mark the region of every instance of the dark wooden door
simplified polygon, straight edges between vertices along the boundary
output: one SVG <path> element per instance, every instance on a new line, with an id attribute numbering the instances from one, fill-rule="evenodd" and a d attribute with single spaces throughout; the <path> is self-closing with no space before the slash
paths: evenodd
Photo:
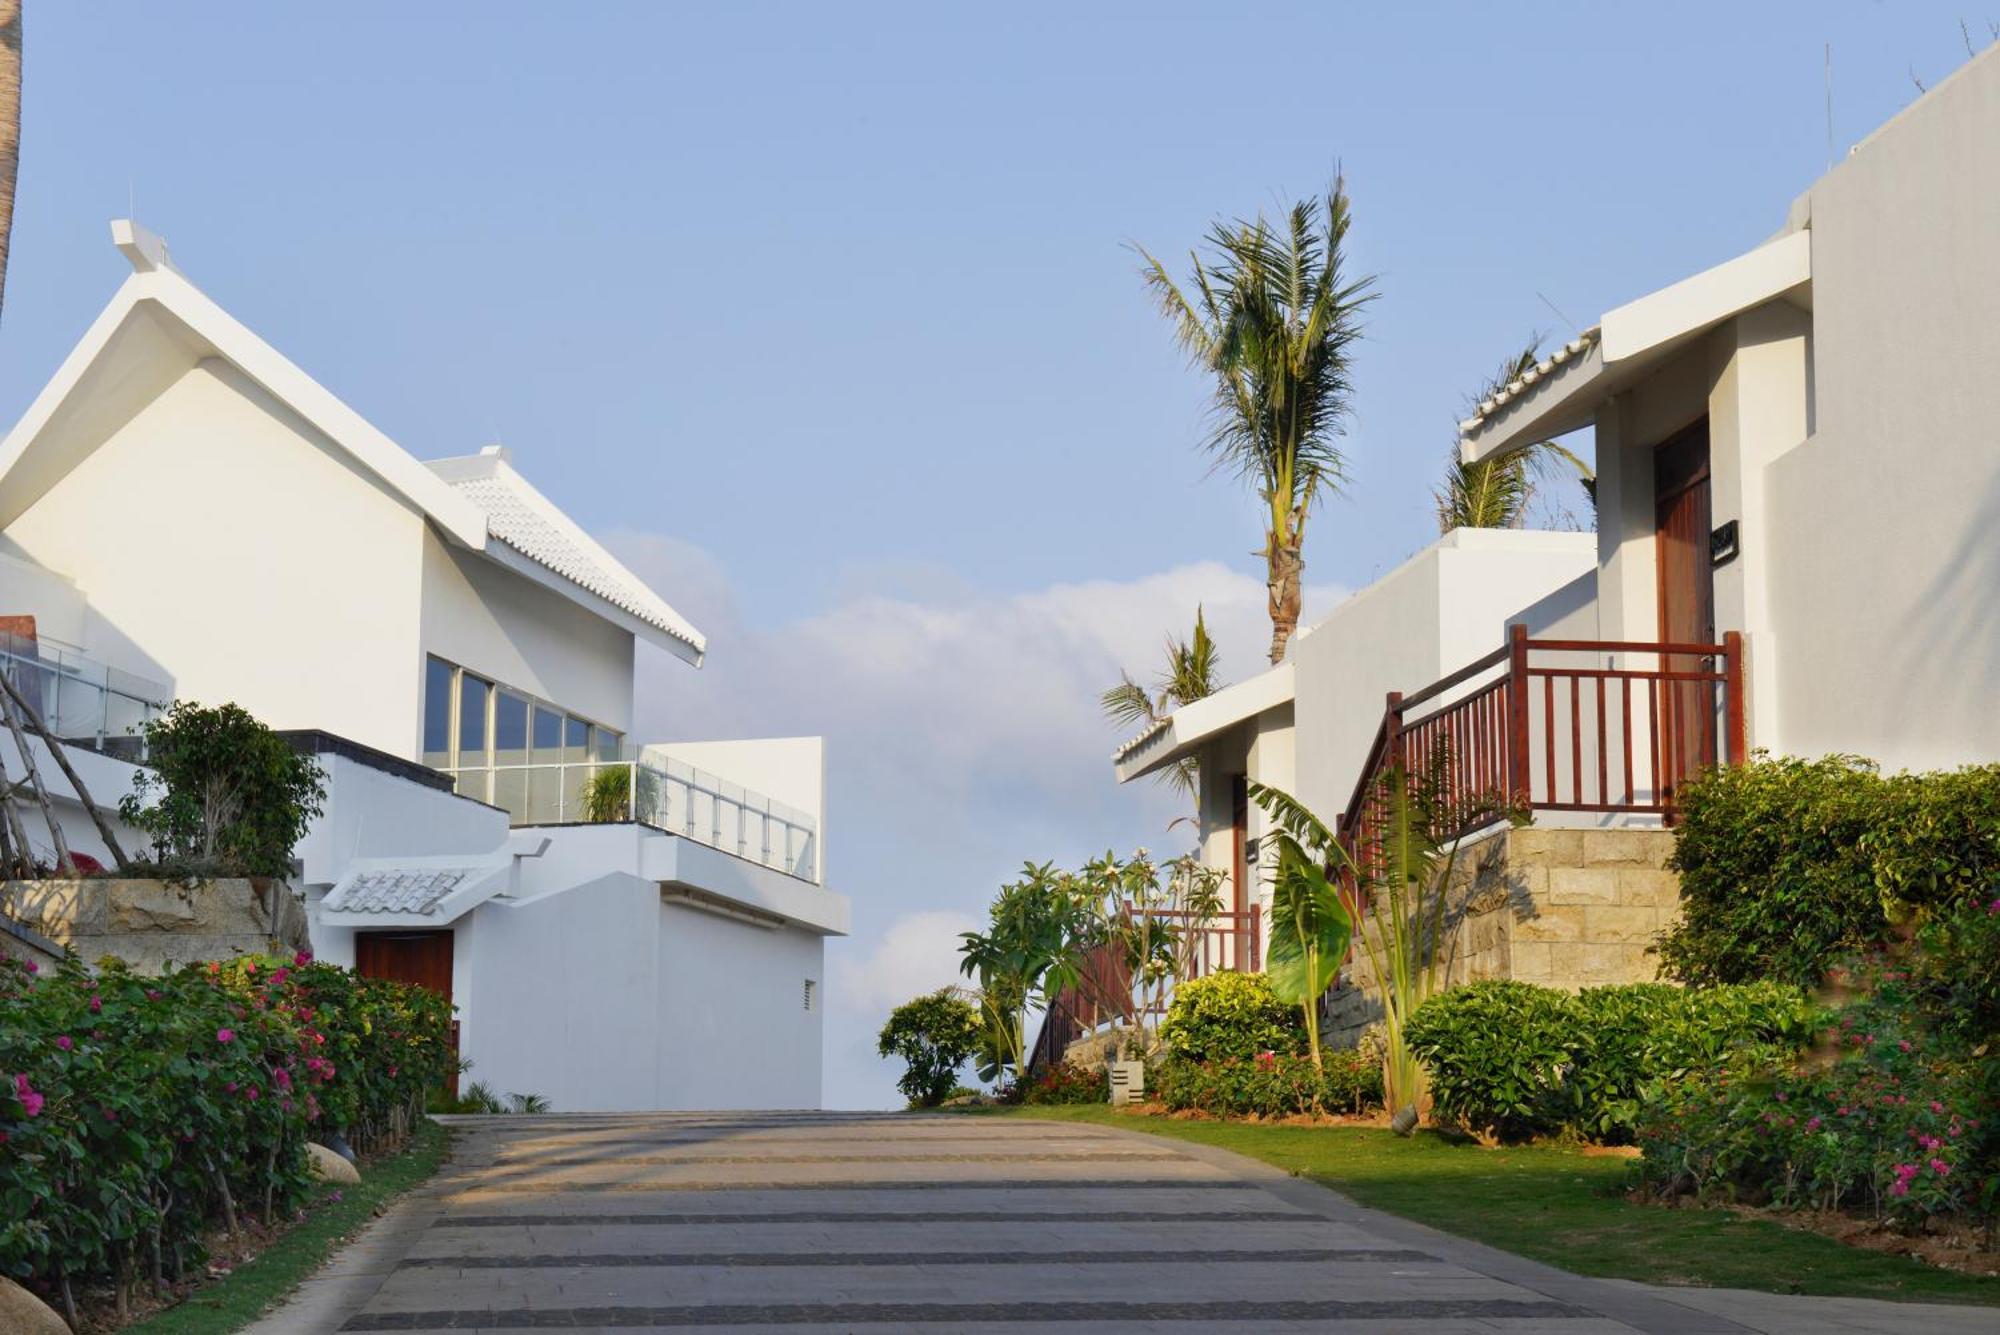
<path id="1" fill-rule="evenodd" d="M 1704 419 L 1669 439 L 1655 450 L 1656 550 L 1658 573 L 1659 639 L 1669 643 L 1710 645 L 1716 642 L 1710 536 L 1712 528 L 1708 424 Z M 1711 682 L 1667 682 L 1662 690 L 1661 780 L 1669 795 L 1685 780 L 1716 762 L 1715 687 Z M 1712 671 L 1713 659 L 1699 655 L 1669 654 L 1661 664 L 1669 672 Z"/>
<path id="2" fill-rule="evenodd" d="M 363 977 L 384 979 L 422 986 L 450 1002 L 452 995 L 452 971 L 454 936 L 452 930 L 357 932 L 355 939 L 355 972 Z M 454 1056 L 458 1045 L 458 1024 L 454 1018 L 450 1029 Z M 459 1088 L 455 1069 L 447 1084 L 454 1098 Z"/>

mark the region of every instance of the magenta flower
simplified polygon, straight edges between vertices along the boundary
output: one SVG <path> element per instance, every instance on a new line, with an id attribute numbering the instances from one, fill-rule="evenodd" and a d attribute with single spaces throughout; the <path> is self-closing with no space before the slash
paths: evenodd
<path id="1" fill-rule="evenodd" d="M 1821 1125 L 1821 1119 L 1816 1115 L 1808 1118 L 1803 1128 L 1808 1132 L 1813 1132 L 1818 1130 Z"/>
<path id="2" fill-rule="evenodd" d="M 1950 1165 L 1942 1159 L 1935 1158 L 1930 1161 L 1930 1167 L 1934 1174 L 1941 1177 L 1949 1175 Z"/>
<path id="3" fill-rule="evenodd" d="M 1890 1195 L 1898 1197 L 1908 1196 L 1909 1191 L 1909 1182 L 1899 1179 L 1890 1186 Z"/>
<path id="4" fill-rule="evenodd" d="M 45 1096 L 33 1090 L 30 1085 L 29 1078 L 25 1073 L 15 1075 L 15 1085 L 16 1097 L 22 1105 L 25 1115 L 30 1118 L 40 1115 L 45 1104 Z"/>
<path id="5" fill-rule="evenodd" d="M 1934 1114 L 1942 1115 L 1946 1111 L 1945 1106 L 1939 1101 L 1933 1101 L 1930 1106 L 1931 1110 Z"/>
<path id="6" fill-rule="evenodd" d="M 65 1052 L 71 1051 L 74 1046 L 72 1038 L 67 1035 L 59 1035 L 55 1041 L 56 1046 L 61 1050 Z"/>
<path id="7" fill-rule="evenodd" d="M 27 974 L 34 975 L 39 973 L 39 966 L 34 960 L 26 960 L 24 963 Z"/>
<path id="8" fill-rule="evenodd" d="M 218 1029 L 216 1036 L 216 1042 L 226 1044 L 232 1042 L 235 1036 L 232 1029 L 225 1027 Z"/>
<path id="9" fill-rule="evenodd" d="M 91 1013 L 99 1013 L 102 1009 L 101 997 L 94 995 L 89 1000 L 88 1007 Z"/>
<path id="10" fill-rule="evenodd" d="M 313 958 L 312 952 L 308 950 L 301 950 L 294 955 L 293 964 L 298 967 L 302 967 L 312 962 Z M 2000 901 L 1996 901 L 1996 905 L 2000 905 Z"/>

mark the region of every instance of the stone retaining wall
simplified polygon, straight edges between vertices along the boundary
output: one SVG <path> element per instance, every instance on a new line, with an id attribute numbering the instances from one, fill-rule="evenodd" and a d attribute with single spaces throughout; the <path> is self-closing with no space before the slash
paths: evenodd
<path id="1" fill-rule="evenodd" d="M 1512 979 L 1574 990 L 1587 986 L 1655 980 L 1658 960 L 1649 947 L 1679 913 L 1679 877 L 1666 866 L 1675 838 L 1665 830 L 1568 830 L 1532 827 L 1502 830 L 1464 847 L 1453 870 L 1446 914 L 1452 959 L 1446 975 L 1452 984 L 1489 979 Z M 1332 1042 L 1351 1045 L 1382 1015 L 1366 956 L 1358 951 L 1351 973 L 1328 997 L 1324 1027 Z"/>
<path id="2" fill-rule="evenodd" d="M 283 882 L 261 878 L 222 878 L 194 884 L 145 879 L 85 878 L 0 882 L 0 915 L 91 962 L 114 955 L 140 973 L 159 973 L 180 964 L 270 950 L 274 944 L 288 952 L 309 948 L 305 911 L 296 894 Z"/>

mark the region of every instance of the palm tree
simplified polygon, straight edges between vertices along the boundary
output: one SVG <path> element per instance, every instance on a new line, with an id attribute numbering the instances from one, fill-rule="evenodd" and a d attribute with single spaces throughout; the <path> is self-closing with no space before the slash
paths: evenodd
<path id="1" fill-rule="evenodd" d="M 1121 727 L 1154 726 L 1180 707 L 1206 697 L 1220 689 L 1219 655 L 1206 627 L 1203 611 L 1199 606 L 1191 638 L 1182 640 L 1169 635 L 1166 642 L 1166 667 L 1157 676 L 1151 693 L 1128 673 L 1122 673 L 1119 683 L 1101 694 L 1100 701 L 1104 713 Z M 1197 790 L 1196 760 L 1188 757 L 1158 775 L 1181 793 L 1193 797 Z"/>
<path id="2" fill-rule="evenodd" d="M 1373 277 L 1349 281 L 1343 273 L 1343 246 L 1351 219 L 1344 183 L 1337 178 L 1325 198 L 1297 202 L 1277 227 L 1263 218 L 1214 223 L 1209 235 L 1211 257 L 1192 254 L 1191 299 L 1153 256 L 1141 249 L 1146 281 L 1192 361 L 1214 376 L 1214 428 L 1205 445 L 1219 467 L 1227 466 L 1249 480 L 1269 507 L 1264 546 L 1272 635 L 1270 661 L 1280 663 L 1301 615 L 1302 545 L 1310 510 L 1323 489 L 1338 490 L 1347 464 L 1339 445 L 1350 410 L 1350 348 L 1360 335 L 1359 311 L 1372 297 Z"/>
<path id="3" fill-rule="evenodd" d="M 19 156 L 22 60 L 22 0 L 0 0 L 0 300 L 4 299 L 5 277 L 10 246 Z"/>
<path id="4" fill-rule="evenodd" d="M 1456 528 L 1517 528 L 1523 525 L 1538 483 L 1554 472 L 1575 472 L 1594 505 L 1594 472 L 1580 457 L 1552 440 L 1526 443 L 1475 463 L 1467 463 L 1455 444 L 1448 458 L 1444 481 L 1434 494 L 1440 534 Z M 1472 402 L 1482 402 L 1537 364 L 1541 336 L 1537 334 L 1473 396 Z"/>

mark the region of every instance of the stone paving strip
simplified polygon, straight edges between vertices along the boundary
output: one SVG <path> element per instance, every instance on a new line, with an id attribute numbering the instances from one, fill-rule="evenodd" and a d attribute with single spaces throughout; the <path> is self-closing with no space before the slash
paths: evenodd
<path id="1" fill-rule="evenodd" d="M 1087 1328 L 1092 1335 L 1207 1329 L 1376 1335 L 1458 1335 L 1520 1330 L 1570 1335 L 1729 1335 L 1753 1328 L 1643 1290 L 1590 1281 L 1375 1213 L 1260 1163 L 1120 1131 L 974 1117 L 818 1114 L 567 1115 L 465 1119 L 447 1172 L 263 1324 L 255 1335 L 324 1335 L 338 1331 L 855 1331 L 972 1335 Z"/>

